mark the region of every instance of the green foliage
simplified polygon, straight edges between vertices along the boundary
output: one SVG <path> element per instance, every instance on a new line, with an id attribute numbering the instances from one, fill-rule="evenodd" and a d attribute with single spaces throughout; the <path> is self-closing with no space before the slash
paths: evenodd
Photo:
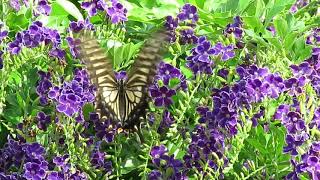
<path id="1" fill-rule="evenodd" d="M 92 124 L 85 127 L 76 122 L 76 115 L 68 117 L 57 111 L 52 100 L 45 106 L 41 106 L 36 89 L 39 79 L 38 71 L 52 72 L 52 82 L 58 86 L 72 80 L 74 68 L 85 68 L 84 64 L 70 54 L 71 47 L 66 43 L 66 37 L 72 36 L 68 31 L 70 21 L 84 20 L 87 15 L 77 1 L 58 0 L 50 2 L 52 13 L 48 16 L 34 16 L 31 9 L 24 6 L 17 13 L 7 4 L 0 4 L 2 21 L 9 32 L 9 37 L 0 42 L 0 50 L 4 50 L 15 38 L 15 34 L 26 29 L 36 20 L 43 22 L 44 26 L 58 30 L 62 38 L 61 46 L 66 52 L 65 59 L 60 61 L 49 56 L 51 45 L 42 44 L 38 47 L 32 48 L 23 47 L 20 55 L 13 55 L 7 52 L 3 55 L 4 69 L 0 71 L 0 148 L 7 140 L 7 134 L 13 137 L 22 136 L 29 142 L 38 142 L 45 147 L 50 160 L 57 155 L 69 154 L 71 164 L 82 170 L 92 179 L 148 179 L 148 174 L 153 170 L 158 168 L 167 176 L 173 173 L 171 168 L 158 167 L 153 163 L 150 153 L 153 147 L 163 144 L 174 158 L 183 162 L 194 134 L 201 117 L 196 108 L 204 106 L 211 108 L 215 106 L 212 97 L 213 90 L 234 85 L 240 78 L 235 68 L 242 64 L 254 64 L 260 67 L 268 67 L 272 73 L 278 73 L 284 78 L 293 77 L 289 65 L 300 63 L 310 57 L 313 47 L 306 44 L 306 38 L 314 27 L 318 27 L 320 23 L 316 0 L 294 14 L 289 11 L 295 0 L 178 0 L 172 1 L 150 0 L 135 0 L 121 1 L 128 10 L 128 21 L 116 25 L 105 19 L 104 13 L 89 18 L 96 28 L 96 35 L 101 45 L 106 51 L 107 57 L 111 59 L 115 70 L 128 70 L 150 33 L 163 24 L 167 15 L 176 16 L 179 9 L 186 3 L 190 3 L 198 7 L 199 21 L 194 29 L 197 36 L 205 35 L 212 45 L 218 42 L 227 45 L 243 42 L 244 47 L 235 49 L 236 57 L 224 62 L 219 56 L 215 57 L 213 75 L 194 74 L 187 66 L 186 57 L 192 55 L 190 51 L 196 44 L 183 45 L 177 42 L 168 45 L 169 52 L 163 57 L 164 61 L 179 69 L 186 78 L 188 89 L 178 91 L 172 98 L 173 104 L 168 107 L 156 107 L 151 100 L 147 116 L 154 115 L 154 123 L 149 123 L 147 117 L 142 124 L 142 129 L 137 132 L 121 133 L 120 129 L 116 129 L 114 142 L 101 142 L 101 149 L 106 153 L 105 160 L 112 162 L 112 174 L 94 168 L 90 161 L 92 151 L 91 146 L 87 144 L 89 138 L 81 135 L 86 134 L 95 135 L 95 130 Z M 261 102 L 235 110 L 239 118 L 236 135 L 228 135 L 224 140 L 225 144 L 223 158 L 215 154 L 209 154 L 217 165 L 217 170 L 209 167 L 208 162 L 202 162 L 203 172 L 199 172 L 197 168 L 189 168 L 187 176 L 191 179 L 213 179 L 224 173 L 225 179 L 281 179 L 293 170 L 290 161 L 291 156 L 283 152 L 286 142 L 286 129 L 281 121 L 273 119 L 280 104 L 292 104 L 294 98 L 284 93 L 275 99 L 266 98 Z M 315 111 L 320 104 L 313 86 L 308 82 L 303 88 L 303 93 L 297 96 L 301 114 L 306 123 L 310 123 L 314 117 Z M 226 26 L 233 22 L 233 18 L 238 15 L 243 19 L 244 37 L 240 40 L 233 35 L 223 35 Z M 39 129 L 37 115 L 41 110 L 51 117 L 52 122 L 57 118 L 60 123 L 50 123 L 46 130 Z M 160 134 L 159 130 L 163 115 L 167 110 L 175 121 Z M 300 148 L 304 151 L 314 141 L 319 139 L 319 132 L 316 128 L 307 130 L 313 133 L 305 144 Z M 82 109 L 85 121 L 89 123 L 90 113 L 94 111 L 94 104 L 86 104 Z M 253 126 L 252 117 L 264 107 L 264 115 L 258 119 L 257 127 Z M 181 83 L 181 79 L 171 78 L 167 88 L 175 89 Z M 226 78 L 219 76 L 218 71 L 223 68 L 229 71 Z M 15 127 L 21 122 L 29 129 L 19 130 Z M 275 27 L 275 34 L 266 29 L 270 27 Z M 307 179 L 308 174 L 301 174 L 300 179 Z M 65 141 L 64 145 L 58 144 L 62 137 Z M 162 86 L 164 82 L 159 81 L 157 85 Z M 224 158 L 228 159 L 228 163 L 223 163 Z M 189 28 L 186 25 L 178 28 Z M 249 168 L 243 166 L 248 163 Z"/>

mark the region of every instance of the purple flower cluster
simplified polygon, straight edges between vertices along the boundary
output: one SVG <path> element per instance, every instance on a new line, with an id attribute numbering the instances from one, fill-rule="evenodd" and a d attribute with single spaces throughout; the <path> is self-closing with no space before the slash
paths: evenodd
<path id="1" fill-rule="evenodd" d="M 52 9 L 51 8 L 47 0 L 39 0 L 38 3 L 38 7 L 37 5 L 35 12 L 34 10 L 34 15 L 37 16 L 39 16 L 41 14 L 48 16 L 50 15 Z"/>
<path id="2" fill-rule="evenodd" d="M 93 1 L 88 1 L 82 2 L 81 7 L 87 11 L 89 15 L 89 16 L 93 16 L 97 14 L 98 10 L 100 11 L 104 11 L 105 10 L 105 6 L 106 6 L 105 2 L 100 0 L 91 0 Z"/>
<path id="3" fill-rule="evenodd" d="M 21 5 L 19 1 L 20 0 L 10 0 L 9 3 L 9 4 L 15 11 L 19 11 L 21 7 Z"/>
<path id="4" fill-rule="evenodd" d="M 212 46 L 210 42 L 207 40 L 205 36 L 203 36 L 198 39 L 198 43 L 196 47 L 191 49 L 191 55 L 187 57 L 187 66 L 195 73 L 193 74 L 201 73 L 212 74 L 212 68 L 214 64 L 214 63 L 210 57 L 214 55 L 215 54 L 215 50 Z"/>
<path id="5" fill-rule="evenodd" d="M 320 142 L 318 141 L 314 141 L 309 148 L 308 151 L 301 156 L 301 161 L 302 162 L 298 163 L 294 160 L 291 160 L 291 163 L 293 167 L 293 171 L 288 174 L 285 178 L 286 179 L 300 179 L 299 176 L 299 174 L 306 172 L 308 173 L 310 178 L 313 179 L 319 179 L 320 175 L 320 161 L 319 157 L 320 149 Z"/>
<path id="6" fill-rule="evenodd" d="M 159 145 L 161 146 L 155 146 L 151 149 L 150 154 L 152 158 L 152 161 L 156 168 L 164 170 L 164 172 L 169 172 L 163 174 L 158 170 L 154 170 L 149 173 L 148 178 L 148 179 L 152 180 L 165 179 L 187 179 L 186 175 L 183 171 L 183 163 L 179 160 L 175 159 L 173 155 L 168 155 L 168 151 L 164 145 Z"/>
<path id="7" fill-rule="evenodd" d="M 298 65 L 291 65 L 290 67 L 294 76 L 289 79 L 295 79 L 292 88 L 291 86 L 291 90 L 297 94 L 301 93 L 303 90 L 302 86 L 309 82 L 310 82 L 312 86 L 316 92 L 319 97 L 320 95 L 320 50 L 319 53 L 314 53 L 310 58 Z M 315 49 L 317 48 L 312 48 Z"/>
<path id="8" fill-rule="evenodd" d="M 40 76 L 40 81 L 39 79 L 38 84 L 36 90 L 36 91 L 40 98 L 40 104 L 42 105 L 46 105 L 48 104 L 48 100 L 47 95 L 51 87 L 53 86 L 51 81 L 51 74 L 50 72 L 38 71 L 38 75 Z"/>
<path id="9" fill-rule="evenodd" d="M 174 122 L 174 117 L 172 116 L 168 110 L 166 110 L 163 112 L 162 121 L 161 121 L 158 129 L 158 133 L 160 134 L 163 134 L 166 130 L 166 129 L 171 127 L 172 123 L 173 125 L 175 121 Z"/>
<path id="10" fill-rule="evenodd" d="M 214 171 L 218 171 L 222 174 L 222 166 L 226 165 L 228 162 L 227 158 L 224 156 L 225 146 L 224 139 L 225 141 L 225 136 L 217 129 L 211 128 L 209 122 L 203 122 L 197 125 L 194 130 L 191 137 L 193 139 L 189 145 L 187 153 L 184 157 L 185 166 L 189 169 L 195 168 L 199 173 L 203 174 L 205 169 L 203 168 L 208 167 Z M 197 112 L 204 111 L 200 113 L 207 111 L 201 108 Z M 219 165 L 218 161 L 221 161 L 225 163 Z"/>
<path id="11" fill-rule="evenodd" d="M 6 30 L 1 29 L 3 28 L 3 23 L 0 22 L 0 44 L 2 41 L 3 40 L 8 36 L 8 31 Z"/>
<path id="12" fill-rule="evenodd" d="M 175 42 L 177 38 L 177 33 L 178 35 L 180 44 L 192 44 L 196 43 L 198 38 L 195 34 L 193 29 L 195 25 L 199 18 L 197 11 L 197 8 L 193 5 L 186 3 L 182 8 L 177 16 L 178 17 L 167 16 L 165 26 L 170 33 L 170 42 Z M 178 26 L 184 26 L 184 28 L 178 28 Z"/>
<path id="13" fill-rule="evenodd" d="M 298 147 L 302 145 L 305 141 L 309 139 L 309 135 L 307 131 L 305 122 L 301 115 L 299 108 L 297 105 L 290 106 L 288 105 L 280 105 L 277 110 L 274 116 L 274 118 L 280 120 L 281 122 L 287 130 L 286 140 L 287 146 L 283 148 L 284 153 L 290 153 L 294 156 L 298 155 L 297 148 Z"/>
<path id="14" fill-rule="evenodd" d="M 234 49 L 233 45 L 224 46 L 221 42 L 219 42 L 214 46 L 212 46 L 210 42 L 207 40 L 205 36 L 201 36 L 198 40 L 198 42 L 197 46 L 191 49 L 191 55 L 187 57 L 187 65 L 194 73 L 195 74 L 199 73 L 212 74 L 212 68 L 214 64 L 214 62 L 212 59 L 213 56 L 218 57 L 223 61 L 229 60 L 235 56 L 235 52 L 232 50 Z"/>
<path id="15" fill-rule="evenodd" d="M 111 120 L 106 120 L 102 121 L 99 119 L 99 115 L 95 113 L 90 113 L 90 119 L 94 126 L 95 132 L 96 132 L 96 136 L 101 140 L 103 140 L 109 143 L 113 142 L 115 136 L 117 132 L 118 126 L 113 124 L 112 124 Z"/>
<path id="16" fill-rule="evenodd" d="M 77 33 L 83 30 L 94 30 L 94 26 L 93 25 L 89 20 L 89 18 L 86 18 L 84 21 L 80 20 L 76 22 L 74 21 L 70 22 L 68 31 L 69 30 L 71 32 Z M 70 52 L 73 57 L 74 58 L 78 58 L 80 54 L 80 53 L 77 49 L 77 48 L 80 43 L 80 39 L 75 39 L 71 37 L 66 37 L 67 42 L 69 46 Z"/>
<path id="17" fill-rule="evenodd" d="M 51 122 L 51 118 L 48 114 L 47 116 L 44 112 L 39 112 L 37 115 L 37 125 L 39 129 L 46 131 L 48 124 L 52 123 Z"/>
<path id="18" fill-rule="evenodd" d="M 268 69 L 264 68 L 258 68 L 255 64 L 247 67 L 243 66 L 239 66 L 237 69 L 237 72 L 241 79 L 232 86 L 226 86 L 220 89 L 213 89 L 213 93 L 212 96 L 214 105 L 212 110 L 206 107 L 198 107 L 198 112 L 201 116 L 199 123 L 207 123 L 209 129 L 220 129 L 225 130 L 232 135 L 237 134 L 237 123 L 239 120 L 239 112 L 244 108 L 248 108 L 250 109 L 253 103 L 258 103 L 267 97 L 272 98 L 277 98 L 284 88 L 284 82 L 281 77 L 277 74 L 269 73 Z M 255 126 L 257 124 L 257 120 L 264 114 L 263 110 L 262 110 L 254 116 L 252 120 Z M 225 135 L 229 136 L 228 134 Z"/>
<path id="19" fill-rule="evenodd" d="M 51 44 L 52 46 L 51 50 L 50 50 L 49 54 L 51 57 L 55 57 L 59 59 L 64 59 L 65 54 L 64 50 L 60 49 L 61 40 L 60 35 L 57 30 L 54 30 L 49 28 L 43 27 L 42 23 L 40 21 L 36 21 L 31 25 L 29 26 L 28 30 L 25 30 L 16 34 L 15 40 L 9 43 L 8 45 L 8 49 L 11 54 L 18 54 L 21 52 L 21 48 L 24 46 L 28 48 L 32 48 L 40 46 L 41 42 L 47 45 Z"/>
<path id="20" fill-rule="evenodd" d="M 105 152 L 101 152 L 98 150 L 94 150 L 91 154 L 91 158 L 90 162 L 93 166 L 94 167 L 97 169 L 101 169 L 107 173 L 111 173 L 112 171 L 112 162 L 110 161 L 105 161 L 105 157 L 106 153 Z"/>
<path id="21" fill-rule="evenodd" d="M 295 4 L 290 8 L 290 12 L 293 13 L 295 13 L 300 9 L 309 4 L 310 1 L 308 0 L 297 0 Z"/>
<path id="22" fill-rule="evenodd" d="M 0 45 L 4 39 L 8 36 L 8 31 L 6 30 L 2 30 L 3 26 L 3 23 L 0 22 Z M 3 67 L 3 57 L 4 51 L 1 50 L 1 47 L 0 50 L 0 71 Z"/>
<path id="23" fill-rule="evenodd" d="M 314 29 L 312 33 L 307 37 L 306 43 L 310 45 L 320 46 L 320 28 L 315 28 L 317 29 Z"/>
<path id="24" fill-rule="evenodd" d="M 90 84 L 90 83 L 87 71 L 78 69 L 76 69 L 74 73 L 74 78 L 69 82 L 64 82 L 62 86 L 61 87 L 55 86 L 56 87 L 51 87 L 49 93 L 48 92 L 48 97 L 53 100 L 57 103 L 56 107 L 59 112 L 63 112 L 66 115 L 70 117 L 77 113 L 79 114 L 76 118 L 77 122 L 83 122 L 82 108 L 86 103 L 90 103 L 94 101 L 95 96 L 94 95 L 94 86 Z"/>
<path id="25" fill-rule="evenodd" d="M 181 89 L 185 90 L 186 89 L 187 89 L 186 79 L 179 69 L 167 63 L 161 62 L 158 67 L 158 72 L 156 76 L 154 78 L 154 83 L 149 87 L 149 91 L 150 95 L 154 100 L 156 106 L 160 107 L 161 106 L 167 107 L 173 103 L 172 96 L 176 95 L 176 92 Z"/>
<path id="26" fill-rule="evenodd" d="M 48 162 L 44 159 L 45 152 L 44 148 L 40 144 L 36 143 L 28 144 L 22 143 L 9 139 L 7 143 L 4 148 L 0 150 L 0 173 L 0 177 L 3 176 L 9 177 L 11 174 L 16 177 L 18 176 L 21 178 L 23 178 L 17 174 L 19 173 L 23 173 L 23 177 L 27 179 L 45 179 L 46 175 L 46 171 L 48 170 Z M 23 172 L 18 172 L 19 167 L 23 167 Z"/>
<path id="27" fill-rule="evenodd" d="M 69 46 L 70 52 L 73 57 L 74 58 L 78 58 L 80 57 L 80 53 L 78 49 L 76 48 L 78 47 L 80 43 L 80 39 L 75 39 L 71 37 L 67 37 L 66 39 Z"/>
<path id="28" fill-rule="evenodd" d="M 112 23 L 115 24 L 117 24 L 121 22 L 127 21 L 127 9 L 123 7 L 123 5 L 119 2 L 116 0 L 112 0 L 112 6 L 108 7 L 107 9 L 107 13 L 110 18 Z"/>
<path id="29" fill-rule="evenodd" d="M 33 13 L 35 16 L 39 16 L 41 14 L 48 16 L 50 15 L 52 9 L 47 0 L 41 0 L 37 1 L 37 7 L 36 5 L 34 9 L 33 7 Z M 21 9 L 22 3 L 21 5 L 20 0 L 10 0 L 9 3 L 9 4 L 15 11 L 19 11 Z M 24 5 L 27 7 L 29 7 L 29 3 L 28 0 L 23 0 Z"/>
<path id="30" fill-rule="evenodd" d="M 87 11 L 89 15 L 89 16 L 93 16 L 97 14 L 99 10 L 100 11 L 105 11 L 107 15 L 110 19 L 113 24 L 117 24 L 122 22 L 127 21 L 127 9 L 117 0 L 111 0 L 109 4 L 108 4 L 102 0 L 94 0 L 92 1 L 82 2 L 81 7 Z"/>
<path id="31" fill-rule="evenodd" d="M 312 120 L 309 124 L 309 128 L 312 129 L 312 128 L 319 129 L 320 131 L 320 108 L 317 108 L 314 112 L 314 116 Z"/>
<path id="32" fill-rule="evenodd" d="M 243 24 L 242 20 L 240 16 L 236 16 L 233 23 L 228 24 L 224 31 L 225 36 L 233 34 L 237 39 L 241 39 L 243 35 Z"/>
<path id="33" fill-rule="evenodd" d="M 78 22 L 72 21 L 70 22 L 69 27 L 69 31 L 71 31 L 75 33 L 81 32 L 80 31 L 85 29 L 88 30 L 94 30 L 94 26 L 93 25 L 90 21 L 89 18 L 86 18 L 83 22 L 83 20 L 76 21 Z"/>
<path id="34" fill-rule="evenodd" d="M 3 57 L 2 57 L 4 53 L 4 52 L 0 50 L 0 71 L 2 69 L 4 65 L 3 64 Z"/>
<path id="35" fill-rule="evenodd" d="M 62 156 L 57 156 L 53 158 L 53 164 L 55 164 L 55 168 L 53 168 L 53 170 L 47 173 L 47 179 L 50 180 L 54 180 L 73 179 L 86 180 L 87 178 L 85 174 L 76 169 L 74 172 L 74 167 L 71 167 L 70 161 L 69 163 L 70 158 L 68 154 L 66 154 Z"/>

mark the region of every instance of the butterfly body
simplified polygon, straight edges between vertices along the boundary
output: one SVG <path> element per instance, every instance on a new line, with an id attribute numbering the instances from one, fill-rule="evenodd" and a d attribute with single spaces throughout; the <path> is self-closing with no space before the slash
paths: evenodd
<path id="1" fill-rule="evenodd" d="M 85 63 L 87 67 L 91 81 L 97 87 L 96 104 L 96 110 L 102 118 L 110 118 L 116 122 L 121 122 L 122 126 L 129 129 L 140 123 L 140 118 L 145 115 L 148 104 L 148 86 L 152 83 L 154 75 L 156 74 L 157 66 L 162 57 L 163 51 L 163 46 L 168 37 L 166 31 L 158 31 L 147 41 L 126 76 L 116 76 L 112 68 L 111 61 L 105 56 L 104 52 L 100 47 L 96 39 L 91 35 L 84 33 L 80 36 L 80 42 L 77 47 L 80 53 L 80 57 Z"/>

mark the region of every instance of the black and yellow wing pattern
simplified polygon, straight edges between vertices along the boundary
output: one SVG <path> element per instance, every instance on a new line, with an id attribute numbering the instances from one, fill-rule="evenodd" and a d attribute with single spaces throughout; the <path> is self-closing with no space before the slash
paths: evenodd
<path id="1" fill-rule="evenodd" d="M 147 102 L 148 96 L 148 86 L 152 83 L 154 75 L 156 74 L 157 66 L 161 59 L 164 52 L 164 45 L 168 36 L 165 30 L 160 30 L 153 34 L 146 42 L 138 55 L 131 68 L 126 79 L 117 79 L 113 70 L 111 61 L 106 56 L 103 49 L 100 46 L 98 42 L 90 32 L 82 32 L 79 36 L 80 42 L 76 47 L 80 54 L 80 59 L 84 61 L 90 76 L 91 82 L 97 87 L 96 104 L 96 110 L 100 115 L 102 117 L 108 117 L 115 121 L 120 121 L 124 127 L 130 128 L 139 123 L 139 118 L 145 115 L 148 104 Z"/>

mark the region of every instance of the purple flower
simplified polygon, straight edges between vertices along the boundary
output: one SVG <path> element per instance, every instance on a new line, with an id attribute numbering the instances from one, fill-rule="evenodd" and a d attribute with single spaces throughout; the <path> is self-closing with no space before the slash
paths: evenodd
<path id="1" fill-rule="evenodd" d="M 115 76 L 117 80 L 126 80 L 127 79 L 127 75 L 126 71 L 122 71 L 118 72 L 115 72 Z"/>
<path id="2" fill-rule="evenodd" d="M 193 29 L 186 29 L 184 30 L 180 30 L 180 44 L 184 45 L 187 44 L 195 44 L 198 40 L 197 36 L 195 36 L 194 31 Z"/>
<path id="3" fill-rule="evenodd" d="M 182 89 L 185 90 L 187 89 L 186 78 L 181 72 L 180 69 L 177 68 L 168 63 L 160 62 L 158 66 L 158 71 L 157 75 L 154 78 L 155 82 L 153 83 L 157 84 L 160 81 L 166 86 L 176 90 Z M 169 83 L 173 81 L 173 80 L 177 80 L 177 82 L 173 84 L 174 83 Z"/>
<path id="4" fill-rule="evenodd" d="M 99 168 L 104 167 L 105 159 L 105 153 L 103 152 L 101 152 L 97 150 L 95 151 L 93 151 L 91 155 L 91 161 L 90 161 L 92 165 L 96 168 Z"/>
<path id="5" fill-rule="evenodd" d="M 64 179 L 64 175 L 62 173 L 54 171 L 53 171 L 49 173 L 47 177 L 47 180 L 63 180 Z"/>
<path id="6" fill-rule="evenodd" d="M 289 173 L 285 178 L 287 180 L 299 180 L 300 178 L 299 179 L 299 174 L 303 172 L 302 168 L 303 164 L 297 164 L 297 162 L 293 160 L 290 160 L 291 164 L 292 164 L 294 169 L 293 168 L 293 172 Z"/>
<path id="7" fill-rule="evenodd" d="M 275 36 L 276 35 L 276 31 L 274 26 L 268 26 L 266 29 L 271 32 L 272 36 Z"/>
<path id="8" fill-rule="evenodd" d="M 306 43 L 310 45 L 316 45 L 314 46 L 320 45 L 320 28 L 315 28 L 311 34 L 307 37 Z"/>
<path id="9" fill-rule="evenodd" d="M 44 130 L 46 131 L 48 123 L 49 125 L 51 121 L 51 117 L 47 115 L 43 112 L 39 112 L 37 115 L 37 119 L 38 121 L 37 125 L 39 129 Z"/>
<path id="10" fill-rule="evenodd" d="M 320 177 L 320 162 L 319 158 L 320 148 L 320 142 L 318 141 L 313 141 L 309 149 L 306 153 L 301 156 L 302 158 L 302 164 L 303 168 L 301 168 L 302 171 L 307 172 L 308 172 L 310 178 L 312 179 L 316 179 Z"/>
<path id="11" fill-rule="evenodd" d="M 22 37 L 21 33 L 18 33 L 17 32 L 16 37 L 15 41 L 9 43 L 8 46 L 8 50 L 11 54 L 15 55 L 20 53 L 22 44 Z"/>
<path id="12" fill-rule="evenodd" d="M 175 30 L 178 26 L 178 19 L 175 18 L 171 16 L 167 16 L 166 19 L 165 25 L 164 25 L 167 29 L 167 30 L 171 31 L 175 31 Z"/>
<path id="13" fill-rule="evenodd" d="M 45 149 L 38 143 L 31 143 L 33 144 L 29 144 L 24 147 L 26 153 L 29 158 L 30 156 L 30 159 L 43 159 L 43 157 L 42 157 L 45 152 Z"/>
<path id="14" fill-rule="evenodd" d="M 0 44 L 4 38 L 5 39 L 8 35 L 8 31 L 6 30 L 1 30 L 1 29 L 3 25 L 0 23 Z"/>
<path id="15" fill-rule="evenodd" d="M 165 146 L 163 145 L 159 145 L 161 146 L 155 146 L 151 149 L 150 154 L 153 159 L 152 160 L 152 161 L 155 165 L 160 166 L 160 162 L 162 158 L 163 159 L 165 155 L 166 152 L 167 154 L 167 150 Z"/>
<path id="16" fill-rule="evenodd" d="M 288 111 L 289 113 L 290 107 L 291 106 L 283 104 L 281 105 L 280 105 L 274 115 L 274 119 L 280 120 L 281 121 L 285 121 L 285 119 L 287 116 Z"/>
<path id="17" fill-rule="evenodd" d="M 36 91 L 40 98 L 40 104 L 43 105 L 47 105 L 48 101 L 47 98 L 47 94 L 52 86 L 51 79 L 51 73 L 49 72 L 38 71 L 38 75 L 40 76 L 40 80 L 38 81 L 38 85 L 36 89 Z"/>
<path id="18" fill-rule="evenodd" d="M 70 51 L 72 56 L 75 58 L 76 58 L 80 57 L 80 53 L 78 49 L 77 48 L 77 47 L 80 43 L 80 39 L 74 39 L 70 37 L 67 37 L 66 39 L 69 46 Z"/>
<path id="19" fill-rule="evenodd" d="M 43 43 L 46 45 L 52 44 L 52 50 L 53 50 L 60 47 L 61 41 L 60 35 L 57 30 L 54 30 L 49 28 L 43 27 L 41 22 L 39 21 L 34 21 L 29 27 L 28 29 L 17 33 L 14 41 L 10 42 L 8 45 L 8 49 L 11 54 L 19 54 L 23 46 L 30 48 L 33 48 L 38 46 L 42 44 Z"/>
<path id="20" fill-rule="evenodd" d="M 9 3 L 9 4 L 15 11 L 19 11 L 21 6 L 20 2 L 18 1 L 20 0 L 10 0 Z"/>
<path id="21" fill-rule="evenodd" d="M 223 68 L 219 70 L 218 73 L 219 76 L 225 79 L 227 79 L 229 72 L 229 70 L 225 68 Z"/>
<path id="22" fill-rule="evenodd" d="M 45 178 L 46 174 L 46 170 L 47 168 L 41 164 L 29 162 L 25 164 L 24 167 L 25 172 L 24 173 L 24 177 L 28 179 L 36 180 L 40 180 Z"/>
<path id="23" fill-rule="evenodd" d="M 69 26 L 69 30 L 73 32 L 77 33 L 84 29 L 89 30 L 94 30 L 94 27 L 92 23 L 91 25 L 89 18 L 86 18 L 85 21 L 80 20 L 76 22 L 75 21 L 71 21 Z"/>
<path id="24" fill-rule="evenodd" d="M 175 42 L 177 38 L 176 35 L 176 29 L 178 26 L 178 19 L 176 18 L 171 17 L 173 16 L 167 16 L 166 19 L 166 21 L 164 25 L 165 26 L 169 33 L 169 42 L 173 43 L 174 42 Z"/>
<path id="25" fill-rule="evenodd" d="M 38 3 L 36 15 L 37 17 L 38 13 L 41 14 L 48 16 L 49 16 L 51 12 L 51 8 L 50 5 L 49 5 L 47 0 L 40 0 Z"/>
<path id="26" fill-rule="evenodd" d="M 153 170 L 149 173 L 148 178 L 150 180 L 161 180 L 162 179 L 162 175 L 160 171 L 158 170 Z"/>
<path id="27" fill-rule="evenodd" d="M 127 21 L 126 12 L 127 14 L 127 9 L 123 7 L 123 5 L 119 2 L 115 0 L 112 1 L 112 6 L 110 7 L 108 7 L 107 12 L 108 16 L 110 17 L 111 21 L 113 24 L 117 24 L 124 21 Z"/>
<path id="28" fill-rule="evenodd" d="M 151 98 L 154 98 L 155 104 L 157 106 L 163 106 L 167 107 L 173 103 L 173 101 L 171 97 L 175 95 L 176 93 L 176 91 L 171 89 L 169 89 L 165 86 L 163 86 L 159 88 L 153 87 L 149 89 Z"/>
<path id="29" fill-rule="evenodd" d="M 220 56 L 223 61 L 229 60 L 230 59 L 234 57 L 235 56 L 235 52 L 233 51 L 234 49 L 233 45 L 223 46 L 221 42 L 218 42 L 214 47 L 214 55 L 219 56 Z"/>
<path id="30" fill-rule="evenodd" d="M 4 68 L 3 67 L 3 58 L 2 57 L 4 52 L 0 50 L 0 69 Z"/>
<path id="31" fill-rule="evenodd" d="M 197 8 L 194 6 L 188 3 L 186 4 L 182 7 L 182 8 L 180 12 L 177 16 L 180 21 L 191 20 L 192 20 L 193 23 L 197 21 L 198 21 L 199 17 L 197 13 Z"/>
<path id="32" fill-rule="evenodd" d="M 229 23 L 224 31 L 225 35 L 230 34 L 234 34 L 234 36 L 238 39 L 242 38 L 243 34 L 243 32 L 242 28 L 243 24 L 242 20 L 240 16 L 236 16 L 234 19 L 234 23 L 230 24 Z"/>
<path id="33" fill-rule="evenodd" d="M 81 7 L 87 11 L 89 15 L 89 16 L 93 16 L 96 15 L 98 10 L 103 11 L 105 10 L 104 6 L 105 6 L 104 2 L 100 0 L 91 0 L 93 1 L 82 2 Z"/>
<path id="34" fill-rule="evenodd" d="M 211 42 L 207 41 L 205 36 L 201 36 L 198 40 L 198 44 L 197 47 L 193 48 L 191 51 L 191 56 L 187 57 L 187 66 L 195 73 L 193 74 L 201 73 L 212 74 L 212 70 L 213 62 L 210 57 L 211 56 L 215 54 L 215 48 L 214 50 L 211 46 Z"/>
<path id="35" fill-rule="evenodd" d="M 317 108 L 314 113 L 314 116 L 312 120 L 309 125 L 310 128 L 317 127 L 315 128 L 320 129 L 320 108 Z"/>
<path id="36" fill-rule="evenodd" d="M 66 53 L 65 50 L 57 48 L 54 49 L 53 49 L 49 52 L 49 56 L 52 57 L 54 57 L 60 60 L 64 60 L 65 58 Z"/>
<path id="37" fill-rule="evenodd" d="M 290 95 L 298 95 L 302 93 L 303 91 L 302 87 L 306 84 L 307 80 L 305 76 L 302 76 L 298 78 L 290 78 L 286 80 L 285 80 L 284 84 L 285 82 L 285 87 L 289 92 Z"/>
<path id="38" fill-rule="evenodd" d="M 94 122 L 95 129 L 96 133 L 96 135 L 99 139 L 104 140 L 109 143 L 112 142 L 113 142 L 115 135 L 117 131 L 117 126 L 113 126 L 110 120 L 107 120 L 103 121 L 98 121 Z"/>
<path id="39" fill-rule="evenodd" d="M 163 116 L 162 120 L 158 129 L 158 131 L 161 135 L 168 127 L 169 129 L 174 122 L 175 122 L 173 117 L 170 113 L 169 111 L 165 110 L 163 114 Z"/>
<path id="40" fill-rule="evenodd" d="M 308 4 L 309 4 L 309 0 L 297 0 L 295 4 L 290 8 L 290 12 L 292 13 L 296 13 L 298 10 L 298 9 L 302 8 Z"/>
<path id="41" fill-rule="evenodd" d="M 71 82 L 64 82 L 60 90 L 56 87 L 51 88 L 49 92 L 49 97 L 57 102 L 57 106 L 56 107 L 59 112 L 62 112 L 68 116 L 72 117 L 75 113 L 79 112 L 77 119 L 81 121 L 82 117 L 81 112 L 82 114 L 82 108 L 86 103 L 90 103 L 94 101 L 95 98 L 94 93 L 94 86 L 90 84 L 89 77 L 88 73 L 84 70 L 82 70 L 76 69 L 74 73 L 75 76 Z"/>

